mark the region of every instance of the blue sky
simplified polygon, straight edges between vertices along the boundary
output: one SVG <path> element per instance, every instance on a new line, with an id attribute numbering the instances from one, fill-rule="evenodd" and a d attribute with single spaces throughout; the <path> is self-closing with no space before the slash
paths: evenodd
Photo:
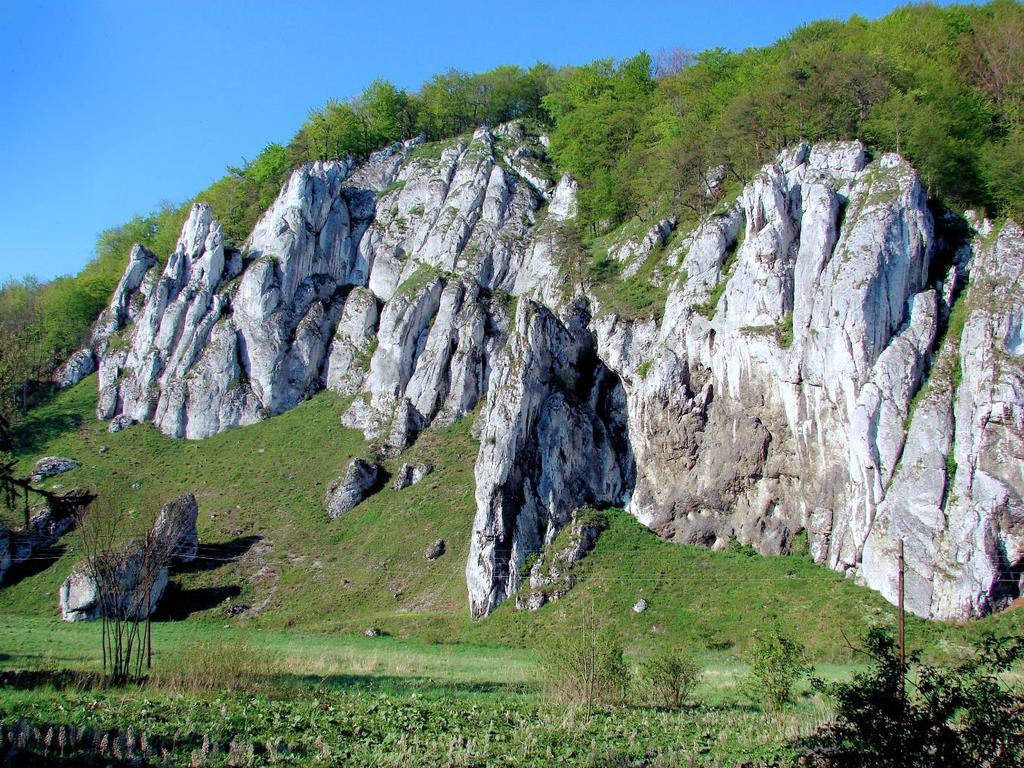
<path id="1" fill-rule="evenodd" d="M 699 50 L 710 47 L 742 48 L 770 43 L 800 24 L 823 17 L 880 16 L 900 3 L 889 0 L 764 2 L 520 1 L 509 2 L 273 2 L 258 0 L 189 0 L 45 2 L 0 0 L 0 145 L 5 173 L 0 188 L 0 280 L 32 273 L 44 279 L 77 271 L 91 258 L 97 233 L 167 201 L 186 199 L 271 141 L 287 142 L 310 109 L 333 97 L 351 97 L 378 75 L 412 90 L 434 73 L 453 67 L 474 72 L 507 63 L 529 65 L 539 60 L 558 65 L 675 47 Z"/>

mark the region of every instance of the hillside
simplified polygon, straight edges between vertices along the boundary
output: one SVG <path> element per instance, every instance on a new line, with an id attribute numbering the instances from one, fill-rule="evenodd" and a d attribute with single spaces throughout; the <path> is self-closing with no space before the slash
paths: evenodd
<path id="1" fill-rule="evenodd" d="M 412 92 L 377 79 L 360 96 L 312 110 L 288 144 L 273 144 L 192 198 L 102 233 L 94 258 L 78 276 L 0 286 L 0 764 L 124 765 L 611 766 L 1017 766 L 1024 758 L 1024 137 L 1024 4 L 996 0 L 980 6 L 905 6 L 878 20 L 817 21 L 762 49 L 663 52 L 557 68 L 546 65 L 439 74 Z"/>
<path id="2" fill-rule="evenodd" d="M 894 610 L 874 593 L 799 556 L 761 558 L 752 552 L 722 553 L 662 542 L 623 512 L 613 513 L 611 527 L 579 567 L 580 585 L 564 598 L 535 612 L 516 612 L 507 604 L 482 623 L 469 619 L 463 573 L 473 513 L 472 466 L 479 446 L 469 433 L 472 416 L 448 428 L 427 430 L 411 451 L 413 458 L 431 460 L 437 468 L 427 481 L 397 493 L 386 488 L 343 518 L 331 521 L 323 514 L 322 490 L 348 458 L 364 450 L 362 435 L 337 424 L 344 402 L 327 391 L 279 417 L 200 441 L 173 440 L 146 426 L 113 434 L 94 418 L 95 382 L 91 377 L 36 412 L 22 425 L 25 469 L 40 455 L 67 455 L 82 461 L 83 467 L 48 483 L 52 487 L 83 483 L 142 512 L 181 492 L 196 491 L 201 508 L 199 560 L 174 572 L 173 585 L 158 616 L 173 623 L 319 633 L 359 635 L 368 627 L 430 643 L 543 647 L 555 636 L 571 631 L 581 610 L 591 607 L 618 627 L 633 655 L 664 643 L 678 644 L 708 658 L 735 658 L 750 645 L 750 627 L 776 614 L 811 650 L 817 661 L 849 661 L 851 652 L 842 636 L 857 637 L 868 622 L 893 623 Z M 0 590 L 0 611 L 13 628 L 33 616 L 29 637 L 16 644 L 62 641 L 56 591 L 78 557 L 74 532 L 54 552 L 43 552 Z M 960 626 L 911 619 L 907 629 L 910 644 L 940 656 L 989 632 L 1020 632 L 1024 618 L 1017 610 Z M 435 562 L 426 561 L 425 550 L 436 538 L 445 538 L 448 552 Z M 226 618 L 225 607 L 248 605 L 249 611 Z M 643 596 L 651 606 L 638 616 L 631 607 Z"/>

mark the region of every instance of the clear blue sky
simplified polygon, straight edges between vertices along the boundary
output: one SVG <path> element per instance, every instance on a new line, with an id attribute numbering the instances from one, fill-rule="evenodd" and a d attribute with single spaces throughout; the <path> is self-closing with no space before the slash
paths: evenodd
<path id="1" fill-rule="evenodd" d="M 253 156 L 270 141 L 287 142 L 312 106 L 356 94 L 378 75 L 412 90 L 434 73 L 453 67 L 476 72 L 503 63 L 529 65 L 541 60 L 557 65 L 676 47 L 698 50 L 716 46 L 739 48 L 768 44 L 800 24 L 822 17 L 880 16 L 899 4 L 893 0 L 686 2 L 515 0 L 511 2 L 322 2 L 242 0 L 64 1 L 0 0 L 0 143 L 4 172 L 0 188 L 0 280 L 31 273 L 45 279 L 79 270 L 92 255 L 97 233 L 167 201 L 185 200 L 223 174 L 225 166 Z"/>

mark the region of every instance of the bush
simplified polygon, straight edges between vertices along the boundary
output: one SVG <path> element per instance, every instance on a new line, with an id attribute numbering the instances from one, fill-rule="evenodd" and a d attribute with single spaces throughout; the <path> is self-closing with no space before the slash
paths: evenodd
<path id="1" fill-rule="evenodd" d="M 864 650 L 871 660 L 871 667 L 848 682 L 828 684 L 815 680 L 813 686 L 835 700 L 835 722 L 821 731 L 811 744 L 830 757 L 832 765 L 865 768 L 925 768 L 1007 768 L 1024 764 L 1024 694 L 1005 683 L 1005 673 L 1024 656 L 1024 637 L 997 639 L 990 635 L 973 655 L 952 668 L 939 668 L 921 664 L 918 653 L 907 654 L 906 689 L 901 689 L 900 661 L 896 644 L 888 632 L 877 627 L 868 632 Z"/>
<path id="2" fill-rule="evenodd" d="M 676 649 L 664 649 L 645 659 L 641 666 L 641 681 L 647 698 L 654 704 L 677 710 L 691 695 L 701 680 L 701 672 L 697 664 Z"/>
<path id="3" fill-rule="evenodd" d="M 554 644 L 545 654 L 542 660 L 542 667 L 546 692 L 552 699 L 582 706 L 588 714 L 596 704 L 621 704 L 629 687 L 630 677 L 620 642 L 614 632 L 599 625 L 592 609 L 585 610 L 578 632 Z"/>
<path id="4" fill-rule="evenodd" d="M 785 634 L 778 623 L 774 622 L 756 631 L 754 645 L 748 657 L 752 670 L 748 684 L 750 694 L 767 713 L 778 713 L 792 698 L 792 690 L 796 682 L 810 671 L 804 647 L 797 641 Z"/>

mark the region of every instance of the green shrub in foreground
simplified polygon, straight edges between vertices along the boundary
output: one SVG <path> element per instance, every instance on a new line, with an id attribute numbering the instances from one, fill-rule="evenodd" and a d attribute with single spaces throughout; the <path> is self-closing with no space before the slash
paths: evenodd
<path id="1" fill-rule="evenodd" d="M 836 720 L 812 742 L 822 752 L 830 755 L 830 765 L 864 768 L 944 768 L 1007 768 L 1024 764 L 1024 691 L 1008 683 L 1006 673 L 1024 657 L 1024 637 L 986 638 L 977 651 L 958 664 L 942 667 L 921 664 L 919 653 L 908 653 L 905 688 L 901 688 L 901 665 L 896 643 L 887 631 L 876 627 L 868 632 L 864 650 L 871 660 L 871 669 L 856 675 L 851 681 L 827 684 L 815 679 L 814 686 L 834 699 Z"/>
<path id="2" fill-rule="evenodd" d="M 754 645 L 748 656 L 751 670 L 748 686 L 750 695 L 758 702 L 767 713 L 777 714 L 792 698 L 792 690 L 797 681 L 810 672 L 805 650 L 802 644 L 785 633 L 777 622 L 772 622 L 754 633 Z"/>
<path id="3" fill-rule="evenodd" d="M 692 694 L 701 681 L 701 671 L 697 664 L 677 649 L 666 648 L 646 658 L 640 666 L 640 681 L 644 695 L 651 703 L 668 708 L 677 709 L 683 705 Z"/>

